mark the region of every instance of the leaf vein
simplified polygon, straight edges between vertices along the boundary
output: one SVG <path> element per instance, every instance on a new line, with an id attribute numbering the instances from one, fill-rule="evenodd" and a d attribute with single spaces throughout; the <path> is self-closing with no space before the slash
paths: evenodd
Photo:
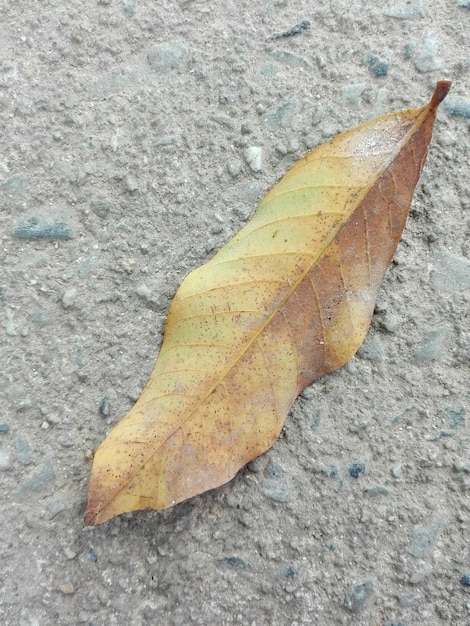
<path id="1" fill-rule="evenodd" d="M 266 201 L 261 201 L 260 206 L 266 206 L 274 200 L 286 195 L 289 195 L 295 192 L 312 189 L 362 189 L 366 186 L 364 184 L 360 185 L 342 184 L 332 184 L 328 185 L 326 184 L 324 185 L 310 185 L 299 187 L 294 188 L 269 197 Z M 336 214 L 336 212 L 328 212 L 328 213 L 332 214 Z M 315 216 L 315 213 L 311 214 Z M 339 214 L 341 212 L 337 212 Z"/>
<path id="2" fill-rule="evenodd" d="M 283 217 L 263 223 L 248 232 L 242 237 L 237 237 L 237 243 L 245 240 L 251 236 L 255 233 L 257 233 L 261 230 L 282 222 L 286 222 L 297 219 L 299 220 L 304 219 L 309 219 L 315 216 L 335 215 L 344 216 L 344 212 L 340 211 L 337 212 L 333 211 L 317 211 L 319 212 L 301 214 L 295 215 L 287 215 Z"/>
<path id="3" fill-rule="evenodd" d="M 231 348 L 232 346 L 228 344 L 221 344 L 209 342 L 210 343 L 198 342 L 191 342 L 187 343 L 180 343 L 171 345 L 167 347 L 164 351 L 159 351 L 162 356 L 171 350 L 176 349 L 190 347 L 196 347 L 201 346 L 199 347 L 214 348 Z"/>

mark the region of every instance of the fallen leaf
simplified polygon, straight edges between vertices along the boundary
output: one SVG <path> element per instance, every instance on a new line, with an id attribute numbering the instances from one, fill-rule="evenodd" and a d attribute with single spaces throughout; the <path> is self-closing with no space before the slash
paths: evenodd
<path id="1" fill-rule="evenodd" d="M 378 290 L 404 228 L 414 189 L 424 163 L 438 106 L 448 93 L 450 81 L 439 81 L 429 104 L 422 108 L 381 116 L 335 138 L 304 156 L 262 200 L 252 220 L 208 262 L 188 275 L 176 294 L 169 311 L 161 350 L 148 383 L 134 407 L 114 428 L 96 452 L 89 484 L 85 523 L 98 525 L 121 513 L 144 509 L 163 509 L 229 481 L 241 467 L 273 446 L 296 396 L 315 379 L 342 366 L 359 348 L 369 327 Z"/>

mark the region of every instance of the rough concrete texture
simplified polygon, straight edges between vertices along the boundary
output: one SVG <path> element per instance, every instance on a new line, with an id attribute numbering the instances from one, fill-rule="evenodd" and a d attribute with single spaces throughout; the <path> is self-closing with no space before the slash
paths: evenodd
<path id="1" fill-rule="evenodd" d="M 70 2 L 21 0 L 0 3 L 1 406 L 0 430 L 1 522 L 0 623 L 9 625 L 130 624 L 356 625 L 401 626 L 470 624 L 470 367 L 470 170 L 469 147 L 470 93 L 470 3 L 457 0 L 333 0 L 326 2 L 275 0 L 161 0 L 74 0 Z M 124 515 L 96 529 L 82 523 L 92 451 L 138 396 L 156 359 L 168 303 L 185 274 L 208 259 L 251 215 L 259 199 L 305 151 L 342 131 L 379 114 L 426 103 L 438 78 L 452 78 L 452 91 L 439 113 L 428 161 L 418 185 L 405 232 L 378 299 L 376 315 L 364 346 L 346 367 L 317 381 L 298 399 L 275 446 L 225 486 L 166 511 Z"/>

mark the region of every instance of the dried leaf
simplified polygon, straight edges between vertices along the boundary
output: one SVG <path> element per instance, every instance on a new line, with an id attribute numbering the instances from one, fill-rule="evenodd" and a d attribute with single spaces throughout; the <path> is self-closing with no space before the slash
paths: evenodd
<path id="1" fill-rule="evenodd" d="M 86 524 L 100 524 L 120 513 L 143 509 L 161 509 L 228 482 L 242 466 L 273 446 L 296 396 L 315 379 L 342 366 L 359 348 L 369 327 L 376 296 L 403 230 L 415 185 L 423 167 L 438 105 L 450 89 L 449 81 L 440 81 L 428 106 L 379 117 L 333 139 L 303 157 L 263 199 L 251 221 L 206 264 L 191 273 L 183 282 L 170 307 L 162 347 L 150 379 L 133 409 L 114 428 L 95 453 L 85 518 Z"/>

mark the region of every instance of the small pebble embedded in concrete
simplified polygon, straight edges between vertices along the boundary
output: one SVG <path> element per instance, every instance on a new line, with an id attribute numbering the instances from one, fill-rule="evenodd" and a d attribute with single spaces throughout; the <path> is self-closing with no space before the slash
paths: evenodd
<path id="1" fill-rule="evenodd" d="M 401 322 L 400 317 L 391 313 L 387 313 L 384 317 L 382 321 L 382 325 L 387 331 L 391 333 L 395 333 L 400 327 Z"/>
<path id="2" fill-rule="evenodd" d="M 344 86 L 341 90 L 340 99 L 340 103 L 351 105 L 358 107 L 360 106 L 361 96 L 366 86 L 364 83 L 357 83 Z"/>
<path id="3" fill-rule="evenodd" d="M 452 116 L 463 119 L 470 119 L 470 101 L 463 98 L 453 97 L 455 98 L 450 98 L 450 102 L 444 101 L 445 105 L 444 107 L 447 113 Z"/>
<path id="4" fill-rule="evenodd" d="M 237 159 L 232 159 L 227 162 L 227 169 L 230 175 L 234 177 L 238 176 L 240 173 L 242 167 L 242 163 L 241 160 Z"/>
<path id="5" fill-rule="evenodd" d="M 35 239 L 69 239 L 73 236 L 71 227 L 66 222 L 57 220 L 48 221 L 35 217 L 30 217 L 30 218 L 19 221 L 13 231 L 13 235 L 18 238 Z"/>
<path id="6" fill-rule="evenodd" d="M 410 584 L 417 585 L 423 582 L 427 577 L 431 575 L 433 571 L 433 566 L 426 564 L 414 571 L 410 577 Z"/>
<path id="7" fill-rule="evenodd" d="M 10 468 L 12 464 L 12 460 L 11 456 L 9 452 L 5 450 L 0 450 L 0 471 L 8 470 Z"/>
<path id="8" fill-rule="evenodd" d="M 59 589 L 62 594 L 67 595 L 73 594 L 75 591 L 75 589 L 72 583 L 66 583 L 62 585 L 61 585 Z"/>
<path id="9" fill-rule="evenodd" d="M 67 288 L 63 294 L 62 299 L 62 304 L 65 309 L 72 307 L 75 303 L 77 295 L 77 289 L 75 288 Z"/>
<path id="10" fill-rule="evenodd" d="M 102 416 L 107 417 L 110 415 L 111 411 L 111 404 L 109 399 L 106 395 L 102 400 L 100 404 L 100 412 Z"/>
<path id="11" fill-rule="evenodd" d="M 435 360 L 437 360 L 442 357 L 445 346 L 445 340 L 448 333 L 448 328 L 445 327 L 437 329 L 428 332 L 424 338 L 421 344 L 414 354 L 415 359 L 420 362 L 425 362 Z"/>
<path id="12" fill-rule="evenodd" d="M 298 105 L 296 99 L 292 99 L 287 102 L 275 110 L 267 114 L 265 118 L 266 123 L 271 127 L 276 128 L 286 127 L 291 125 L 294 119 L 297 109 Z"/>
<path id="13" fill-rule="evenodd" d="M 0 189 L 7 190 L 15 191 L 16 192 L 21 191 L 25 188 L 27 180 L 25 174 L 13 174 L 12 176 L 8 177 L 1 182 L 0 183 Z"/>
<path id="14" fill-rule="evenodd" d="M 384 12 L 384 15 L 395 18 L 401 20 L 405 20 L 417 17 L 424 16 L 424 10 L 422 6 L 422 0 L 403 0 L 395 4 L 388 10 Z"/>
<path id="15" fill-rule="evenodd" d="M 250 146 L 245 151 L 245 157 L 246 161 L 250 168 L 254 172 L 258 172 L 262 170 L 262 148 L 255 146 Z"/>
<path id="16" fill-rule="evenodd" d="M 364 609 L 367 602 L 374 595 L 374 585 L 372 581 L 367 579 L 351 585 L 347 590 L 346 595 L 346 606 L 353 614 L 360 614 Z"/>
<path id="17" fill-rule="evenodd" d="M 349 470 L 349 475 L 354 478 L 357 478 L 365 472 L 365 464 L 360 462 L 355 462 L 350 465 L 348 472 Z"/>
<path id="18" fill-rule="evenodd" d="M 387 496 L 390 494 L 390 490 L 386 487 L 381 485 L 376 485 L 378 486 L 374 486 L 366 487 L 363 491 L 365 494 L 371 497 L 380 496 Z"/>
<path id="19" fill-rule="evenodd" d="M 33 494 L 41 492 L 51 486 L 55 479 L 55 475 L 51 459 L 47 459 L 36 471 L 22 482 L 12 495 L 13 499 L 18 502 L 24 501 L 31 497 Z"/>
<path id="20" fill-rule="evenodd" d="M 447 519 L 441 516 L 434 519 L 427 527 L 421 528 L 416 530 L 413 537 L 411 546 L 409 550 L 410 554 L 418 558 L 421 558 L 427 555 L 433 548 L 440 535 L 441 531 L 447 523 Z"/>
<path id="21" fill-rule="evenodd" d="M 453 467 L 455 471 L 459 472 L 463 472 L 470 473 L 470 461 L 457 460 L 459 461 L 455 461 Z"/>
<path id="22" fill-rule="evenodd" d="M 28 438 L 21 434 L 17 434 L 15 442 L 16 450 L 16 457 L 18 462 L 23 465 L 27 465 L 31 463 L 32 457 L 32 453 L 30 444 Z"/>
<path id="23" fill-rule="evenodd" d="M 432 276 L 435 289 L 440 292 L 458 291 L 466 289 L 470 286 L 470 259 L 469 259 L 446 250 L 444 250 L 437 254 L 434 266 L 434 270 Z"/>
<path id="24" fill-rule="evenodd" d="M 147 60 L 153 71 L 164 74 L 179 68 L 184 64 L 188 55 L 188 48 L 183 42 L 173 42 L 165 44 L 153 46 L 147 55 Z"/>
<path id="25" fill-rule="evenodd" d="M 383 77 L 388 74 L 389 64 L 387 61 L 375 55 L 368 55 L 366 58 L 366 62 L 369 69 L 373 76 L 378 77 Z"/>
<path id="26" fill-rule="evenodd" d="M 446 420 L 451 428 L 457 428 L 465 425 L 465 420 L 466 412 L 465 407 L 461 406 L 459 407 L 448 407 L 443 411 L 443 415 Z"/>
<path id="27" fill-rule="evenodd" d="M 143 300 L 147 301 L 151 299 L 152 294 L 152 290 L 146 285 L 144 284 L 140 284 L 135 290 L 136 295 Z"/>
<path id="28" fill-rule="evenodd" d="M 137 179 L 132 175 L 128 175 L 125 179 L 125 184 L 127 191 L 131 192 L 131 193 L 136 191 L 139 187 Z"/>
<path id="29" fill-rule="evenodd" d="M 410 59 L 413 55 L 416 49 L 416 42 L 414 41 L 409 41 L 411 42 L 407 42 L 404 48 L 404 54 L 406 60 Z"/>
<path id="30" fill-rule="evenodd" d="M 227 556 L 218 560 L 218 562 L 222 564 L 226 564 L 232 567 L 239 569 L 246 569 L 248 566 L 245 560 L 240 557 L 236 556 Z"/>
<path id="31" fill-rule="evenodd" d="M 111 204 L 109 201 L 102 199 L 97 199 L 92 201 L 90 205 L 91 210 L 99 217 L 103 219 L 107 217 L 109 213 L 111 208 Z"/>
<path id="32" fill-rule="evenodd" d="M 275 60 L 279 62 L 287 65 L 293 67 L 301 68 L 305 70 L 311 70 L 312 66 L 310 62 L 304 57 L 299 55 L 294 54 L 289 51 L 285 50 L 275 50 L 271 55 Z"/>
<path id="33" fill-rule="evenodd" d="M 432 72 L 439 69 L 442 64 L 440 60 L 437 56 L 438 42 L 435 38 L 430 35 L 428 35 L 424 40 L 421 47 L 415 59 L 415 66 L 418 71 L 422 73 Z"/>

